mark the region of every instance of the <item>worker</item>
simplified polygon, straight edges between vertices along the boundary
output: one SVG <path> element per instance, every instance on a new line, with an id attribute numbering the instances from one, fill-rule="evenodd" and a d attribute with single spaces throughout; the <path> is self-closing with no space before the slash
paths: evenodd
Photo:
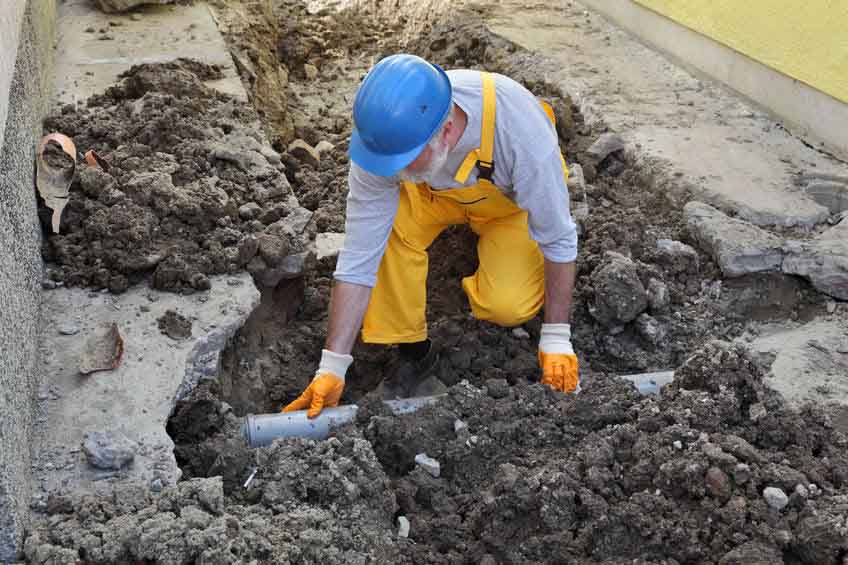
<path id="1" fill-rule="evenodd" d="M 317 371 L 305 391 L 282 411 L 307 409 L 310 418 L 339 403 L 357 334 L 367 343 L 398 345 L 398 367 L 389 379 L 401 397 L 434 372 L 441 348 L 428 337 L 425 313 L 429 246 L 447 226 L 467 223 L 477 235 L 478 270 L 461 282 L 475 318 L 506 327 L 516 327 L 535 317 L 545 304 L 538 351 L 542 382 L 566 394 L 579 391 L 578 361 L 572 347 L 569 317 L 574 282 L 577 247 L 576 225 L 570 215 L 566 164 L 560 152 L 552 109 L 514 80 L 499 74 L 466 70 L 448 71 L 417 56 L 399 53 L 380 60 L 367 74 L 357 90 L 353 107 L 354 128 L 350 140 L 345 242 L 337 260 L 329 309 L 328 333 Z"/>

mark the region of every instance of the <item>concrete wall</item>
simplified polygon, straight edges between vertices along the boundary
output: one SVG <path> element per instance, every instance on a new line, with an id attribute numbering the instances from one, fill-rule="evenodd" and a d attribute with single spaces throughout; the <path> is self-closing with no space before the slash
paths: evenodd
<path id="1" fill-rule="evenodd" d="M 41 280 L 40 233 L 37 221 L 34 176 L 35 144 L 41 132 L 40 123 L 50 99 L 55 10 L 55 0 L 4 0 L 0 14 L 0 347 L 2 351 L 0 358 L 0 563 L 14 559 L 27 523 L 30 497 L 30 449 L 37 377 L 36 372 Z"/>
<path id="2" fill-rule="evenodd" d="M 793 0 L 688 0 L 579 0 L 585 5 L 595 9 L 648 44 L 671 55 L 681 64 L 719 80 L 780 118 L 788 129 L 818 146 L 843 158 L 848 158 L 848 36 L 848 3 L 831 0 L 812 0 L 801 5 Z"/>

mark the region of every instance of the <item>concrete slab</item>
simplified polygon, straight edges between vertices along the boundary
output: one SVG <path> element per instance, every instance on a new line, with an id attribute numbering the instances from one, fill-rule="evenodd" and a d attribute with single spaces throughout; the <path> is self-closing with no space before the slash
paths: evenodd
<path id="1" fill-rule="evenodd" d="M 615 131 L 622 134 L 639 155 L 666 163 L 670 173 L 680 173 L 680 180 L 698 199 L 759 225 L 809 226 L 827 219 L 828 210 L 808 197 L 793 181 L 796 175 L 813 172 L 846 176 L 848 165 L 818 151 L 786 132 L 778 121 L 713 80 L 699 78 L 644 45 L 625 32 L 575 0 L 530 1 L 506 0 L 488 5 L 486 21 L 494 32 L 542 56 L 526 63 L 542 71 L 548 79 L 570 93 L 590 121 L 602 119 Z"/>
<path id="2" fill-rule="evenodd" d="M 842 303 L 835 309 L 834 314 L 792 327 L 783 324 L 758 327 L 759 335 L 750 344 L 750 349 L 764 360 L 771 363 L 771 374 L 766 382 L 788 400 L 796 402 L 811 401 L 817 403 L 827 403 L 839 405 L 843 410 L 848 409 L 848 307 Z"/>
<path id="3" fill-rule="evenodd" d="M 787 254 L 782 266 L 783 273 L 802 275 L 810 280 L 814 287 L 821 292 L 842 300 L 848 300 L 848 220 L 843 219 L 840 223 L 824 232 L 814 239 L 806 242 L 791 241 L 786 243 Z"/>
<path id="4" fill-rule="evenodd" d="M 182 57 L 195 59 L 210 64 L 221 65 L 224 69 L 224 78 L 206 84 L 245 102 L 247 97 L 226 44 L 207 5 L 203 1 L 188 5 L 144 6 L 128 14 L 103 14 L 88 0 L 69 0 L 61 5 L 59 12 L 55 85 L 57 101 L 62 104 L 77 104 L 115 83 L 119 74 L 136 64 L 166 62 Z"/>
<path id="5" fill-rule="evenodd" d="M 136 286 L 121 296 L 81 289 L 58 289 L 45 294 L 43 323 L 41 333 L 41 365 L 44 378 L 40 393 L 41 409 L 37 433 L 41 440 L 34 471 L 44 490 L 91 489 L 95 483 L 108 478 L 158 480 L 165 485 L 174 483 L 180 475 L 173 453 L 173 444 L 166 432 L 165 426 L 178 397 L 187 394 L 198 381 L 216 376 L 220 352 L 259 303 L 260 295 L 248 273 L 212 278 L 212 288 L 207 292 L 184 296 Z M 120 471 L 102 471 L 89 466 L 80 448 L 85 433 L 95 431 L 119 432 L 140 446 L 131 465 Z M 90 335 L 103 325 L 115 322 L 124 340 L 123 361 L 117 369 L 82 375 L 78 369 L 80 356 Z M 157 321 L 168 310 L 174 310 L 192 321 L 191 337 L 177 340 L 162 334 Z"/>
<path id="6" fill-rule="evenodd" d="M 752 273 L 780 271 L 784 256 L 782 239 L 748 222 L 727 216 L 715 208 L 697 201 L 691 201 L 684 206 L 684 213 L 689 231 L 705 250 L 710 252 L 726 277 L 737 277 Z"/>

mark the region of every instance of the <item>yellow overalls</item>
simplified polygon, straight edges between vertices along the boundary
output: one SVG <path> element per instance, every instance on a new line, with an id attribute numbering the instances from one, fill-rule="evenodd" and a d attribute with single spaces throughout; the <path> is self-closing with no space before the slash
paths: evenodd
<path id="1" fill-rule="evenodd" d="M 508 198 L 492 183 L 496 101 L 494 79 L 489 73 L 481 73 L 483 84 L 483 109 L 480 148 L 470 152 L 455 175 L 456 182 L 464 183 L 475 165 L 479 168 L 478 184 L 468 187 L 435 191 L 423 183 L 403 182 L 398 210 L 363 323 L 362 338 L 367 343 L 393 344 L 423 341 L 427 338 L 426 307 L 426 281 L 428 273 L 428 248 L 440 233 L 450 225 L 467 223 L 479 237 L 477 246 L 479 266 L 474 274 L 463 279 L 462 286 L 469 300 L 472 313 L 476 318 L 509 327 L 519 325 L 536 316 L 544 303 L 544 259 L 537 243 L 529 237 L 527 214 Z M 553 111 L 547 103 L 540 101 L 551 122 L 555 121 Z M 564 177 L 569 175 L 562 158 Z"/>

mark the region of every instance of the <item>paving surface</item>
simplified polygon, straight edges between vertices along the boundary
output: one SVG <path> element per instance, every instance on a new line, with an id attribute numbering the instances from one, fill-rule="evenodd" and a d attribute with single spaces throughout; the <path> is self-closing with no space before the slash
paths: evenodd
<path id="1" fill-rule="evenodd" d="M 48 491 L 91 487 L 95 482 L 113 477 L 142 479 L 149 482 L 158 478 L 164 485 L 173 484 L 180 476 L 173 452 L 173 444 L 164 427 L 178 397 L 185 394 L 202 379 L 216 375 L 219 354 L 259 302 L 259 293 L 248 273 L 236 276 L 212 277 L 212 290 L 187 297 L 138 286 L 121 295 L 78 289 L 59 289 L 46 293 L 41 341 L 43 381 L 39 395 L 41 415 L 37 432 L 41 438 L 41 452 L 36 456 L 35 471 Z M 139 444 L 135 459 L 129 467 L 118 471 L 97 469 L 89 465 L 80 447 L 86 432 L 115 432 Z M 110 323 L 116 323 L 124 341 L 123 360 L 117 369 L 81 374 L 79 370 L 81 355 L 90 337 Z M 191 336 L 175 340 L 161 332 L 158 320 L 170 309 L 191 321 Z"/>
<path id="2" fill-rule="evenodd" d="M 848 408 L 848 309 L 843 304 L 835 306 L 834 313 L 794 327 L 783 325 L 766 325 L 759 328 L 760 335 L 751 342 L 751 350 L 771 361 L 771 374 L 766 384 L 782 393 L 786 399 L 797 401 L 811 401 L 817 403 L 838 403 Z"/>
<path id="3" fill-rule="evenodd" d="M 510 40 L 549 57 L 554 64 L 539 61 L 551 81 L 559 84 L 576 99 L 587 117 L 601 117 L 645 156 L 664 159 L 672 171 L 688 181 L 695 197 L 758 225 L 811 226 L 825 220 L 830 213 L 797 188 L 794 175 L 810 173 L 848 176 L 848 166 L 806 146 L 802 141 L 783 131 L 778 122 L 714 81 L 699 79 L 641 43 L 594 12 L 571 0 L 544 2 L 506 0 L 487 7 L 487 23 L 492 30 Z"/>
<path id="4" fill-rule="evenodd" d="M 119 74 L 136 64 L 168 62 L 181 57 L 196 59 L 203 62 L 224 67 L 224 78 L 206 84 L 242 100 L 247 99 L 229 52 L 206 3 L 198 2 L 188 6 L 179 5 L 145 6 L 128 13 L 108 15 L 97 10 L 89 0 L 69 0 L 60 6 L 58 24 L 55 85 L 54 89 L 58 103 L 81 103 L 93 94 L 100 93 L 115 82 Z"/>

